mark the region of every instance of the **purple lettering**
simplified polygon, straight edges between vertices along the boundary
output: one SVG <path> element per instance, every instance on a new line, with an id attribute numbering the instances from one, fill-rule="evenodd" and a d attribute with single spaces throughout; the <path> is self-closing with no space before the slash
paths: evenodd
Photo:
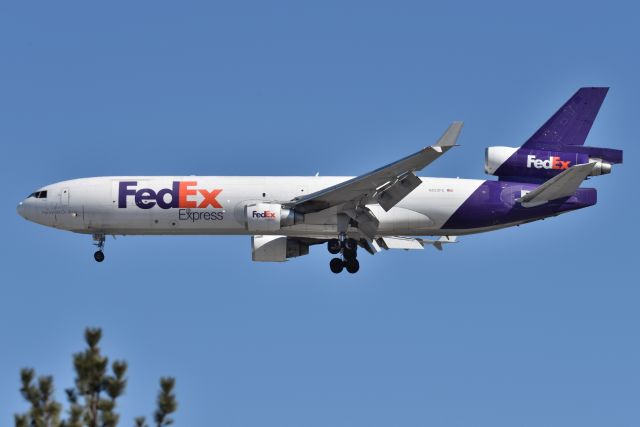
<path id="1" fill-rule="evenodd" d="M 154 190 L 147 188 L 139 190 L 135 194 L 135 202 L 138 207 L 142 209 L 150 209 L 156 205 L 156 194 Z"/>
<path id="2" fill-rule="evenodd" d="M 123 181 L 119 183 L 119 189 L 118 208 L 127 208 L 127 196 L 136 194 L 136 191 L 127 187 L 132 186 L 136 186 L 138 181 Z"/>
<path id="3" fill-rule="evenodd" d="M 173 181 L 172 189 L 163 189 L 157 192 L 157 202 L 158 206 L 162 209 L 177 208 L 179 207 L 179 189 L 180 183 L 177 181 Z M 171 199 L 168 203 L 165 198 L 165 195 L 171 195 Z"/>

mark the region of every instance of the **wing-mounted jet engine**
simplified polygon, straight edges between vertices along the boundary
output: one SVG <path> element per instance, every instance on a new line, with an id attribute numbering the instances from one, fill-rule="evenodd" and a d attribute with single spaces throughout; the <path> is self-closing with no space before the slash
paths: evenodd
<path id="1" fill-rule="evenodd" d="M 281 228 L 303 223 L 304 219 L 304 215 L 290 208 L 284 208 L 281 204 L 275 203 L 256 203 L 245 205 L 244 212 L 246 227 L 248 231 L 257 233 L 264 232 L 272 232 L 280 230 Z"/>

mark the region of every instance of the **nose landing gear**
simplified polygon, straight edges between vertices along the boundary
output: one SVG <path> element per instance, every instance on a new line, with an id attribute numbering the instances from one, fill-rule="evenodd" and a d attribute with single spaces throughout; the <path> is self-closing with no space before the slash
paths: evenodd
<path id="1" fill-rule="evenodd" d="M 344 268 L 351 274 L 356 273 L 359 269 L 359 262 L 357 259 L 357 252 L 358 244 L 356 240 L 351 238 L 347 238 L 342 232 L 339 239 L 331 239 L 327 244 L 328 251 L 332 254 L 342 253 L 342 258 L 332 258 L 330 262 L 330 269 L 333 273 L 338 274 L 342 272 Z"/>
<path id="2" fill-rule="evenodd" d="M 103 262 L 105 258 L 104 252 L 103 252 L 105 241 L 105 235 L 103 234 L 94 234 L 93 236 L 94 244 L 98 249 L 94 254 L 94 258 L 96 262 Z"/>

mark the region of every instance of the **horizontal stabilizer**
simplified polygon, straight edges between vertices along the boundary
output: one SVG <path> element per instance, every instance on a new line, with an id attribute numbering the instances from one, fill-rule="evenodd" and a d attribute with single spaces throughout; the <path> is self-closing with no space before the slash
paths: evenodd
<path id="1" fill-rule="evenodd" d="M 574 166 L 547 181 L 532 191 L 527 193 L 517 200 L 524 207 L 533 207 L 545 203 L 549 201 L 566 197 L 573 195 L 581 184 L 589 175 L 597 164 L 594 162 Z"/>

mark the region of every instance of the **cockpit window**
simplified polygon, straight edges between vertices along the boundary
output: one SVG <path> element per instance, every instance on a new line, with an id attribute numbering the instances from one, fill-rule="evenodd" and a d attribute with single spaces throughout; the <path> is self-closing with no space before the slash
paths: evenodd
<path id="1" fill-rule="evenodd" d="M 32 197 L 37 198 L 47 198 L 47 191 L 45 190 L 43 191 L 38 191 L 33 193 L 28 196 L 28 198 Z"/>

